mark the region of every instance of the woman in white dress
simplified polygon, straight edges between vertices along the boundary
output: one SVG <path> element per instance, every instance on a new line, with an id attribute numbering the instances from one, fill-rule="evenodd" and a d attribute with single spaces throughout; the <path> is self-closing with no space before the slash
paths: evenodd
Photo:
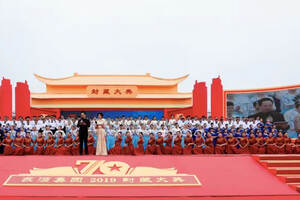
<path id="1" fill-rule="evenodd" d="M 96 155 L 107 155 L 106 138 L 106 136 L 105 127 L 107 123 L 105 119 L 103 118 L 103 114 L 101 113 L 98 114 L 98 119 L 96 121 L 96 126 L 97 142 L 96 151 Z"/>

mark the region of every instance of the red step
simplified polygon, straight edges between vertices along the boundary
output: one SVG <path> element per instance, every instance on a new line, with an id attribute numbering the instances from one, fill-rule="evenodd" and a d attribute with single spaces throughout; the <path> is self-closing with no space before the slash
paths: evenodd
<path id="1" fill-rule="evenodd" d="M 281 155 L 283 154 L 279 155 L 274 154 L 272 155 L 259 155 L 257 156 L 261 159 L 259 160 L 300 160 L 300 155 L 296 155 L 290 154 L 292 155 L 286 154 L 288 155 Z"/>
<path id="2" fill-rule="evenodd" d="M 286 177 L 285 180 L 286 178 L 286 183 L 299 183 L 300 181 L 300 177 Z"/>
<path id="3" fill-rule="evenodd" d="M 293 169 L 295 170 L 287 169 L 276 169 L 278 175 L 279 174 L 300 174 L 300 169 Z"/>
<path id="4" fill-rule="evenodd" d="M 299 192 L 300 194 L 300 186 L 297 186 L 296 188 L 297 192 Z"/>
<path id="5" fill-rule="evenodd" d="M 281 162 L 271 163 L 265 162 L 267 165 L 267 167 L 300 167 L 300 162 L 298 163 L 290 162 L 292 163 L 279 163 Z"/>
<path id="6" fill-rule="evenodd" d="M 273 154 L 274 155 L 254 155 L 253 158 L 260 163 L 272 173 L 276 174 L 277 177 L 286 183 L 291 187 L 300 193 L 300 155 L 287 155 L 281 154 L 277 155 Z M 277 173 L 274 173 L 274 169 L 275 171 Z"/>

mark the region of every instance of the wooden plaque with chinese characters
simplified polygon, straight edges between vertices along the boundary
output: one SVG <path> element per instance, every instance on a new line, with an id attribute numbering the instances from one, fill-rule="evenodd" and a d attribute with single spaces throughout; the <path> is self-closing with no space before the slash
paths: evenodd
<path id="1" fill-rule="evenodd" d="M 133 98 L 137 96 L 137 87 L 135 86 L 87 86 L 87 93 L 88 97 L 103 98 Z"/>

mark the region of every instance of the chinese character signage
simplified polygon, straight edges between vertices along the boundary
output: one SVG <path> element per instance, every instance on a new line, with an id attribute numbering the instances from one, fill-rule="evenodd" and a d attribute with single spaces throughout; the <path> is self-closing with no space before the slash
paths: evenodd
<path id="1" fill-rule="evenodd" d="M 125 98 L 136 97 L 137 95 L 137 87 L 135 86 L 88 86 L 87 89 L 87 94 L 89 97 L 106 98 Z"/>
<path id="2" fill-rule="evenodd" d="M 178 174 L 176 168 L 170 168 L 164 169 L 149 167 L 130 167 L 127 163 L 118 161 L 111 161 L 107 162 L 103 160 L 80 160 L 76 162 L 76 167 L 67 167 L 69 166 L 43 169 L 31 169 L 29 174 L 10 175 L 3 185 L 6 186 L 201 186 L 201 184 L 195 175 L 183 174 Z M 83 168 L 79 171 L 77 168 Z"/>

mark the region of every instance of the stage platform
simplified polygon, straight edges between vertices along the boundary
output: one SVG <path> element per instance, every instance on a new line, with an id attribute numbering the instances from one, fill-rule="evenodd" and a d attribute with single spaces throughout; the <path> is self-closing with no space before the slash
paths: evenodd
<path id="1" fill-rule="evenodd" d="M 299 193 L 292 187 L 270 172 L 250 155 L 215 155 L 183 156 L 147 155 L 145 156 L 19 156 L 0 156 L 0 199 L 31 199 L 96 199 L 101 198 L 113 200 L 118 198 L 127 199 L 179 199 L 183 200 L 196 198 L 201 199 L 257 199 L 300 199 Z"/>

